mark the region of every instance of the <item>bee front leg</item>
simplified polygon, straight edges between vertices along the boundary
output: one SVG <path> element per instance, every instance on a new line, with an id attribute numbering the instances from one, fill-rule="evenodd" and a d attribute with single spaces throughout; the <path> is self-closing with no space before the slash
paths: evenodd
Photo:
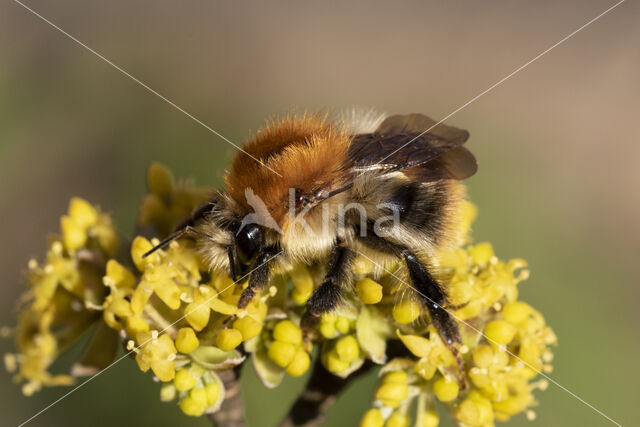
<path id="1" fill-rule="evenodd" d="M 301 322 L 303 333 L 306 337 L 319 320 L 321 315 L 331 311 L 338 305 L 341 300 L 342 284 L 348 282 L 351 277 L 351 264 L 356 254 L 347 247 L 344 241 L 338 240 L 333 248 L 331 252 L 328 270 L 322 283 L 314 292 L 306 305 L 306 311 Z"/>
<path id="2" fill-rule="evenodd" d="M 269 261 L 276 256 L 275 250 L 271 248 L 268 248 L 258 255 L 252 267 L 247 288 L 243 292 L 238 303 L 238 308 L 243 309 L 249 304 L 257 292 L 265 286 L 269 282 L 270 274 Z"/>

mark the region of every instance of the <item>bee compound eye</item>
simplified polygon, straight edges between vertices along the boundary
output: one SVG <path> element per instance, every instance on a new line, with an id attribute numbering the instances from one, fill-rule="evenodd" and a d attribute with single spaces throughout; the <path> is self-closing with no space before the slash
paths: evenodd
<path id="1" fill-rule="evenodd" d="M 264 234 L 262 229 L 258 226 L 254 224 L 249 224 L 242 228 L 236 235 L 236 244 L 238 259 L 242 264 L 250 264 L 256 257 L 259 251 L 264 245 Z"/>

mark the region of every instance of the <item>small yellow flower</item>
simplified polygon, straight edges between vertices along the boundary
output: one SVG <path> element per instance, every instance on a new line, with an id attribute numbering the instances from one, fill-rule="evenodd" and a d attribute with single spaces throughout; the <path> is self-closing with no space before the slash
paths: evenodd
<path id="1" fill-rule="evenodd" d="M 166 382 L 173 380 L 175 373 L 175 364 L 173 360 L 177 351 L 173 341 L 167 334 L 163 334 L 156 338 L 154 332 L 140 333 L 137 339 L 140 344 L 140 348 L 136 356 L 136 360 L 141 370 L 145 372 L 150 368 L 159 380 Z"/>

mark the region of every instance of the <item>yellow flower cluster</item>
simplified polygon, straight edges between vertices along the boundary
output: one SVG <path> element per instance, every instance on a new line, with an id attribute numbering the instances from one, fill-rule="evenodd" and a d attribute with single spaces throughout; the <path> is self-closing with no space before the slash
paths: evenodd
<path id="1" fill-rule="evenodd" d="M 356 320 L 355 316 L 348 317 L 349 313 L 345 313 L 345 315 L 339 315 L 330 313 L 322 316 L 319 326 L 319 332 L 325 339 L 322 347 L 321 360 L 326 369 L 335 374 L 342 377 L 346 377 L 352 372 L 362 366 L 364 359 L 356 334 Z"/>
<path id="2" fill-rule="evenodd" d="M 415 425 L 434 427 L 439 423 L 436 401 L 465 426 L 490 426 L 525 411 L 532 417 L 533 390 L 545 387 L 545 381 L 533 381 L 540 371 L 550 372 L 552 357 L 549 347 L 557 340 L 540 313 L 518 298 L 518 284 L 529 276 L 524 260 L 500 261 L 489 243 L 471 244 L 467 234 L 475 213 L 473 205 L 467 204 L 461 230 L 466 239 L 458 247 L 442 253 L 434 263 L 439 279 L 446 284 L 450 311 L 459 324 L 463 343 L 458 350 L 464 362 L 463 378 L 458 360 L 442 341 L 425 312 L 423 303 L 408 284 L 401 264 L 381 274 L 375 260 L 360 256 L 354 261 L 355 290 L 336 312 L 323 315 L 314 330 L 303 332 L 300 326 L 306 303 L 322 278 L 322 267 L 297 264 L 285 271 L 276 270 L 267 289 L 242 310 L 236 307 L 247 282 L 236 283 L 224 274 L 209 273 L 191 239 L 181 239 L 145 258 L 141 257 L 212 193 L 209 189 L 195 187 L 188 181 L 176 182 L 168 169 L 154 163 L 147 174 L 149 192 L 140 207 L 138 235 L 127 248 L 120 247 L 118 235 L 108 216 L 84 200 L 74 198 L 61 222 L 62 234 L 51 242 L 45 262 L 29 262 L 29 289 L 24 299 L 16 333 L 17 353 L 4 356 L 6 365 L 23 383 L 24 394 L 30 394 L 46 385 L 71 385 L 74 376 L 95 373 L 112 363 L 123 341 L 142 372 L 151 372 L 160 382 L 160 400 L 174 401 L 185 414 L 195 416 L 218 411 L 225 397 L 225 388 L 217 373 L 240 365 L 250 358 L 256 373 L 267 387 L 276 387 L 286 375 L 299 378 L 310 369 L 313 344 L 320 344 L 319 359 L 328 371 L 345 379 L 369 360 L 381 366 L 379 383 L 373 395 L 373 406 L 362 418 L 362 426 L 408 427 L 415 416 Z M 48 370 L 62 350 L 73 344 L 82 333 L 97 324 L 83 357 L 73 368 L 70 375 L 54 375 Z"/>
<path id="3" fill-rule="evenodd" d="M 190 180 L 176 181 L 169 169 L 157 163 L 152 163 L 149 167 L 147 173 L 147 185 L 149 192 L 142 201 L 138 218 L 138 224 L 143 227 L 148 226 L 153 228 L 156 234 L 165 236 L 172 232 L 175 225 L 190 215 L 194 207 L 200 206 L 210 198 L 212 192 L 210 188 L 195 187 Z"/>
<path id="4" fill-rule="evenodd" d="M 24 381 L 23 391 L 28 396 L 44 386 L 73 384 L 73 376 L 63 374 L 55 375 L 47 371 L 57 356 L 87 330 L 100 314 L 91 308 L 96 306 L 106 293 L 101 282 L 106 258 L 114 255 L 118 249 L 119 238 L 108 215 L 104 214 L 83 199 L 75 198 L 70 201 L 68 213 L 61 218 L 62 235 L 52 238 L 45 261 L 41 264 L 34 260 L 29 261 L 28 280 L 29 289 L 23 297 L 18 325 L 15 332 L 18 354 L 5 354 L 5 363 L 10 372 L 17 372 L 16 381 Z"/>
<path id="5" fill-rule="evenodd" d="M 546 380 L 531 382 L 541 371 L 550 372 L 552 356 L 549 346 L 555 344 L 556 338 L 552 330 L 545 324 L 544 317 L 527 303 L 517 300 L 518 293 L 517 284 L 528 277 L 525 261 L 518 259 L 503 262 L 496 257 L 490 243 L 481 243 L 455 249 L 441 255 L 438 266 L 447 283 L 451 314 L 459 323 L 464 345 L 458 348 L 465 363 L 464 378 L 459 378 L 458 361 L 440 338 L 433 326 L 417 321 L 423 314 L 414 295 L 399 302 L 390 300 L 390 296 L 407 291 L 404 281 L 397 277 L 379 279 L 384 293 L 377 306 L 391 314 L 397 325 L 396 334 L 412 357 L 393 359 L 382 368 L 383 376 L 375 395 L 374 408 L 366 413 L 362 420 L 361 426 L 402 425 L 414 400 L 418 400 L 417 425 L 436 426 L 440 420 L 434 405 L 436 400 L 448 409 L 461 424 L 480 427 L 493 426 L 495 421 L 506 421 L 512 416 L 525 412 L 529 418 L 535 415 L 529 408 L 536 404 L 532 391 L 547 386 Z M 366 298 L 361 303 L 370 304 Z"/>

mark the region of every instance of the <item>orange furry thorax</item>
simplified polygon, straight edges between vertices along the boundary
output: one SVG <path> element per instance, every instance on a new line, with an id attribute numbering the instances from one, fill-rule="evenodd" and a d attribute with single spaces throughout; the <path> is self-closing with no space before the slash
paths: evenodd
<path id="1" fill-rule="evenodd" d="M 246 213 L 252 211 L 246 199 L 245 191 L 250 188 L 265 204 L 272 217 L 281 225 L 289 209 L 289 188 L 295 189 L 297 194 L 309 194 L 319 190 L 340 179 L 340 172 L 346 161 L 351 136 L 341 126 L 327 120 L 326 116 L 315 114 L 305 114 L 297 116 L 289 115 L 281 119 L 270 122 L 242 147 L 246 153 L 240 152 L 235 156 L 230 170 L 225 177 L 226 188 L 229 195 Z M 249 155 L 263 163 L 266 167 L 253 159 Z"/>

